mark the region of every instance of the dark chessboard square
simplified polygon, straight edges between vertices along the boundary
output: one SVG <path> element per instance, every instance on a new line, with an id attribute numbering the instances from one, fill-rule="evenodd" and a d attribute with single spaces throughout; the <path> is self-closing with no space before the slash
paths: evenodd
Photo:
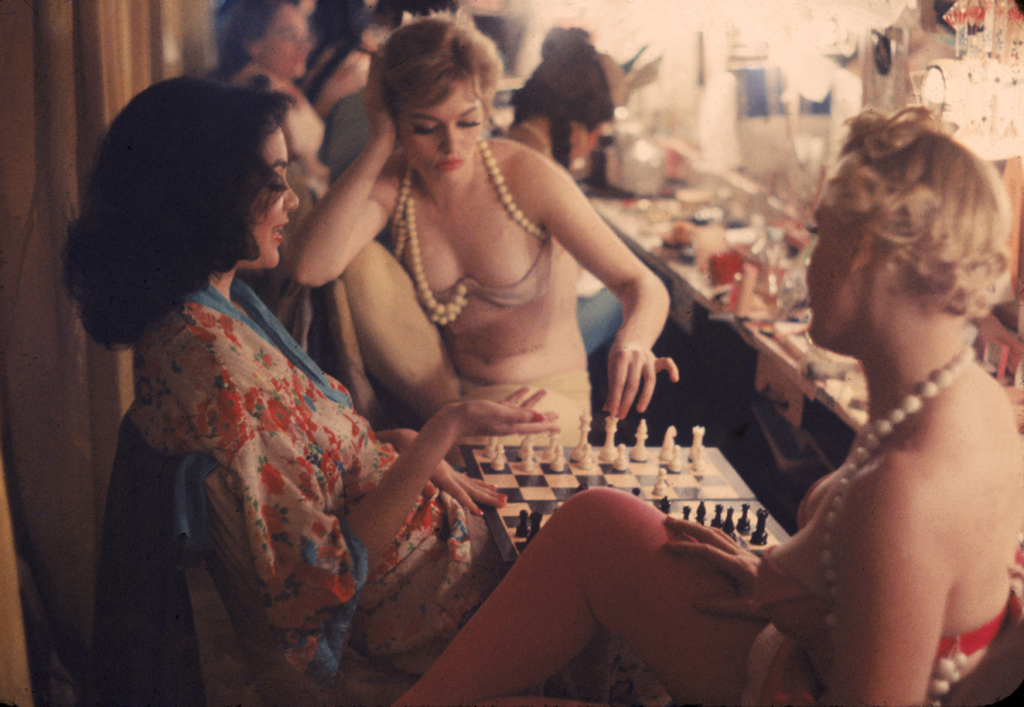
<path id="1" fill-rule="evenodd" d="M 607 486 L 608 482 L 602 474 L 592 475 L 588 475 L 576 474 L 576 478 L 580 484 L 585 484 L 590 488 Z"/>
<path id="2" fill-rule="evenodd" d="M 519 488 L 512 487 L 512 488 L 499 488 L 499 492 L 506 495 L 508 503 L 521 503 L 525 502 L 522 492 Z"/>
<path id="3" fill-rule="evenodd" d="M 560 503 L 566 501 L 576 493 L 577 493 L 577 487 L 571 488 L 553 488 L 552 491 L 557 502 Z"/>
<path id="4" fill-rule="evenodd" d="M 698 488 L 690 487 L 684 487 L 680 488 L 674 488 L 679 499 L 690 501 L 700 499 L 700 492 Z"/>
<path id="5" fill-rule="evenodd" d="M 722 476 L 715 474 L 709 474 L 705 475 L 694 475 L 694 477 L 701 486 L 727 486 L 728 484 Z"/>
<path id="6" fill-rule="evenodd" d="M 547 481 L 543 474 L 535 475 L 522 475 L 516 474 L 514 476 L 516 483 L 520 488 L 527 487 L 544 487 L 548 486 Z"/>

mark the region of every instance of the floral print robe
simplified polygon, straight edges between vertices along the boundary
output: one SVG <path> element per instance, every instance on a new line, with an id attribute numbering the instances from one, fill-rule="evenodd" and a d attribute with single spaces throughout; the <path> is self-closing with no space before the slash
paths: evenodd
<path id="1" fill-rule="evenodd" d="M 147 441 L 158 452 L 178 456 L 198 451 L 229 471 L 230 486 L 242 505 L 249 547 L 266 608 L 266 620 L 293 667 L 324 683 L 334 679 L 343 643 L 347 640 L 365 654 L 400 662 L 401 655 L 444 644 L 477 607 L 494 578 L 482 579 L 471 569 L 472 550 L 465 509 L 430 483 L 410 505 L 407 520 L 377 567 L 365 570 L 365 549 L 349 530 L 344 516 L 374 487 L 397 457 L 392 446 L 378 442 L 365 419 L 355 412 L 345 388 L 314 366 L 248 287 L 236 279 L 231 298 L 245 309 L 244 313 L 210 287 L 197 293 L 178 311 L 149 327 L 135 350 L 136 398 L 128 415 Z"/>

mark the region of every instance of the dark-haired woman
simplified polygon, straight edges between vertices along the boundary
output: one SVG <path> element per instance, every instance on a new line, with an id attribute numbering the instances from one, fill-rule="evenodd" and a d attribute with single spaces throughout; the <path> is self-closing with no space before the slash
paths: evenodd
<path id="1" fill-rule="evenodd" d="M 584 29 L 555 27 L 547 33 L 542 46 L 542 60 L 526 82 L 513 96 L 514 119 L 507 136 L 533 147 L 572 171 L 591 154 L 604 125 L 613 120 L 615 108 L 625 100 L 625 85 L 622 71 L 609 56 L 598 52 L 591 42 L 589 34 Z"/>
<path id="2" fill-rule="evenodd" d="M 328 170 L 318 157 L 324 136 L 324 122 L 296 84 L 306 73 L 306 63 L 313 45 L 307 19 L 294 0 L 241 0 L 233 5 L 218 36 L 218 64 L 211 76 L 217 80 L 284 93 L 292 98 L 292 105 L 287 114 L 283 126 L 289 153 L 299 169 L 291 172 L 293 181 L 301 180 L 303 187 L 308 187 L 314 198 L 321 196 L 328 186 Z"/>
<path id="3" fill-rule="evenodd" d="M 580 28 L 555 27 L 548 32 L 542 46 L 542 59 L 525 84 L 513 95 L 514 119 L 506 137 L 530 146 L 556 161 L 578 178 L 583 177 L 590 156 L 604 127 L 614 118 L 614 109 L 625 101 L 626 88 L 622 71 L 610 56 L 598 52 L 591 42 L 589 33 Z M 622 322 L 622 306 L 607 288 L 594 289 L 596 282 L 589 273 L 581 273 L 581 293 L 577 305 L 577 317 L 588 357 L 612 339 Z"/>
<path id="4" fill-rule="evenodd" d="M 376 435 L 353 409 L 345 388 L 318 370 L 237 275 L 240 270 L 275 267 L 283 229 L 298 200 L 286 182 L 287 151 L 282 126 L 290 103 L 286 96 L 192 79 L 172 79 L 141 92 L 114 120 L 101 148 L 79 219 L 69 228 L 65 274 L 88 332 L 101 344 L 134 346 L 136 397 L 127 415 L 149 447 L 172 457 L 197 452 L 211 462 L 204 485 L 217 564 L 212 567 L 259 686 L 268 703 L 338 702 L 345 700 L 351 651 L 377 669 L 376 691 L 361 698 L 378 704 L 425 667 L 486 593 L 495 578 L 488 565 L 489 546 L 477 503 L 502 504 L 493 489 L 469 480 L 441 462 L 453 442 L 464 434 L 531 433 L 553 429 L 552 419 L 520 405 L 477 402 L 445 406 L 417 434 L 403 430 Z"/>

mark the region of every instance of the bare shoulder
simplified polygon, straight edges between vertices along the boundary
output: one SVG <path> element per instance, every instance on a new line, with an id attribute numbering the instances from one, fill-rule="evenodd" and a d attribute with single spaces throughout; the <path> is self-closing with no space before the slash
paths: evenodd
<path id="1" fill-rule="evenodd" d="M 905 424 L 910 425 L 884 454 L 878 467 L 853 486 L 860 487 L 850 497 L 850 502 L 885 517 L 887 524 L 904 525 L 901 532 L 913 532 L 915 526 L 942 538 L 948 529 L 951 536 L 961 533 L 972 517 L 980 523 L 1004 523 L 1008 529 L 1019 527 L 1024 506 L 1024 457 L 1008 397 L 996 382 L 978 367 L 965 374 L 962 384 L 951 387 Z"/>
<path id="2" fill-rule="evenodd" d="M 570 174 L 554 161 L 538 151 L 517 141 L 504 138 L 491 138 L 487 142 L 504 176 L 515 185 L 530 186 L 539 184 L 539 192 L 555 184 L 577 187 Z"/>

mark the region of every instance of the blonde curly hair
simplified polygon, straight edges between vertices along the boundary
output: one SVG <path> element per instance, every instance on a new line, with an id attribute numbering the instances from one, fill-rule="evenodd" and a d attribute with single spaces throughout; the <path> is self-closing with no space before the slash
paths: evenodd
<path id="1" fill-rule="evenodd" d="M 816 211 L 816 218 L 837 218 L 845 233 L 872 238 L 881 258 L 902 271 L 907 291 L 924 297 L 946 311 L 974 318 L 985 314 L 992 306 L 986 290 L 1006 269 L 1010 213 L 1009 197 L 995 168 L 949 137 L 935 117 L 927 109 L 915 106 L 888 117 L 869 110 L 849 122 L 849 136 L 834 174 L 830 177 Z"/>
<path id="2" fill-rule="evenodd" d="M 401 107 L 431 107 L 447 98 L 453 83 L 469 79 L 489 119 L 498 81 L 503 72 L 502 60 L 494 42 L 476 28 L 471 15 L 461 11 L 456 13 L 440 13 L 411 20 L 394 31 L 381 48 L 383 101 L 396 121 Z"/>

